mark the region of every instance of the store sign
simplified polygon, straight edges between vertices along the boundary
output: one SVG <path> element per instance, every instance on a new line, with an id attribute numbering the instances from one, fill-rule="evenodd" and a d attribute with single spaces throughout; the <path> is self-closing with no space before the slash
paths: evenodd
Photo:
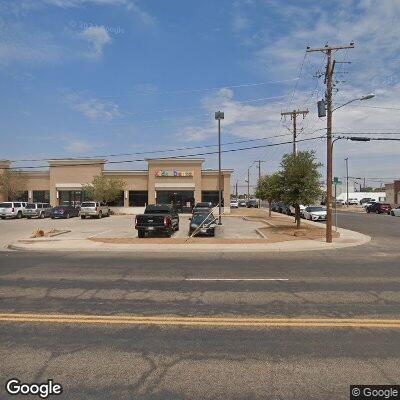
<path id="1" fill-rule="evenodd" d="M 179 170 L 167 171 L 169 170 L 159 170 L 155 171 L 155 176 L 158 177 L 192 177 L 194 176 L 194 172 L 190 170 L 181 171 Z"/>

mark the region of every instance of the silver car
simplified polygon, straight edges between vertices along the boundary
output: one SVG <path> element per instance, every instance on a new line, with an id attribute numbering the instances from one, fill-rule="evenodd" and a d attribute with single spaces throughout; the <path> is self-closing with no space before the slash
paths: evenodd
<path id="1" fill-rule="evenodd" d="M 110 210 L 108 206 L 101 202 L 97 201 L 88 201 L 86 202 L 82 202 L 80 212 L 81 219 L 85 219 L 87 217 L 95 217 L 99 219 L 103 217 L 108 217 L 110 214 Z"/>
<path id="2" fill-rule="evenodd" d="M 50 217 L 52 206 L 48 203 L 28 203 L 25 208 L 23 214 L 27 219 L 34 218 L 41 218 Z"/>
<path id="3" fill-rule="evenodd" d="M 25 208 L 23 204 L 23 202 L 3 202 L 1 203 L 0 204 L 0 218 L 2 219 L 11 218 L 15 218 L 19 219 L 22 218 Z"/>

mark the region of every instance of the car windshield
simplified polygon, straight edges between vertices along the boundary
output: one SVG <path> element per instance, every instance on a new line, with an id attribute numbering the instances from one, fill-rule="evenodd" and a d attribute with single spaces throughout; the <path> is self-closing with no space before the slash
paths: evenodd
<path id="1" fill-rule="evenodd" d="M 36 208 L 36 204 L 30 203 L 26 205 L 26 209 L 35 209 Z"/>
<path id="2" fill-rule="evenodd" d="M 83 202 L 81 206 L 84 207 L 96 207 L 96 206 L 95 202 Z"/>
<path id="3" fill-rule="evenodd" d="M 211 215 L 203 214 L 197 214 L 193 217 L 192 222 L 193 223 L 199 224 L 202 223 L 203 221 L 206 223 L 211 223 L 214 219 L 215 218 Z"/>
<path id="4" fill-rule="evenodd" d="M 12 203 L 0 203 L 0 208 L 12 208 Z"/>
<path id="5" fill-rule="evenodd" d="M 309 207 L 308 210 L 310 212 L 325 211 L 325 209 L 321 207 Z"/>

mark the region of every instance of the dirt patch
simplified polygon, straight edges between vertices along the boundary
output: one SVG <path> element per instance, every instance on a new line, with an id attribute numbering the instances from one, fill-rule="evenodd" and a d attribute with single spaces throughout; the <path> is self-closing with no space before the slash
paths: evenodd
<path id="1" fill-rule="evenodd" d="M 268 210 L 266 210 L 255 208 L 246 208 L 242 207 L 244 208 L 231 209 L 230 214 L 225 215 L 225 217 L 233 216 L 254 217 L 267 217 L 268 215 Z"/>

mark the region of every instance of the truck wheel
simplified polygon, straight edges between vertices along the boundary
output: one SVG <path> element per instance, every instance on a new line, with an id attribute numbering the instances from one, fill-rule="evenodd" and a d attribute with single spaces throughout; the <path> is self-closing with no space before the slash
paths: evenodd
<path id="1" fill-rule="evenodd" d="M 83 215 L 81 215 L 81 219 L 85 219 L 86 217 Z"/>
<path id="2" fill-rule="evenodd" d="M 100 211 L 99 210 L 98 219 L 101 219 L 102 217 L 102 212 Z"/>
<path id="3" fill-rule="evenodd" d="M 42 219 L 44 218 L 44 213 L 43 212 L 41 213 L 40 214 L 39 218 Z"/>
<path id="4" fill-rule="evenodd" d="M 138 230 L 138 237 L 140 238 L 144 238 L 145 236 L 145 231 L 143 230 Z"/>

